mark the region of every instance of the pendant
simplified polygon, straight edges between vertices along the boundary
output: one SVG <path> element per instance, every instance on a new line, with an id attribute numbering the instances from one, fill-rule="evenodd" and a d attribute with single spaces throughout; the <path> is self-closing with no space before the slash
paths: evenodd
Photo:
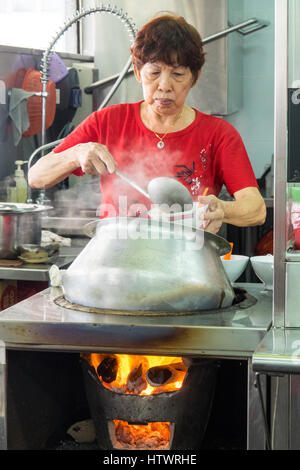
<path id="1" fill-rule="evenodd" d="M 160 149 L 163 149 L 165 145 L 163 141 L 162 140 L 157 143 L 157 147 Z"/>

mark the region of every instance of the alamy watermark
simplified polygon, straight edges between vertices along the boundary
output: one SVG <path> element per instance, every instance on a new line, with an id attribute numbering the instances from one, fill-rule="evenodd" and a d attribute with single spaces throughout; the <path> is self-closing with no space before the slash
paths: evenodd
<path id="1" fill-rule="evenodd" d="M 186 251 L 200 250 L 203 246 L 204 240 L 204 230 L 195 230 L 202 227 L 203 223 L 203 216 L 204 212 L 199 213 L 196 209 L 191 209 L 191 204 L 183 207 L 176 204 L 171 206 L 152 204 L 150 210 L 144 204 L 135 204 L 127 205 L 127 196 L 120 196 L 117 209 L 114 204 L 106 203 L 101 204 L 99 213 L 100 219 L 114 219 L 109 223 L 100 224 L 98 233 L 100 238 L 124 240 L 128 239 L 135 240 L 175 240 L 184 242 L 184 246 Z"/>

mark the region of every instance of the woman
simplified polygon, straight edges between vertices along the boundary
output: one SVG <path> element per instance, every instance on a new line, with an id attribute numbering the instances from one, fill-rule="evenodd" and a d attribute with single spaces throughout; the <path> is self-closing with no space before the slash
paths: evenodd
<path id="1" fill-rule="evenodd" d="M 194 200 L 210 206 L 206 214 L 206 230 L 216 233 L 224 222 L 238 226 L 247 226 L 263 224 L 265 220 L 266 208 L 258 189 L 257 183 L 241 137 L 231 125 L 220 118 L 207 115 L 185 104 L 189 92 L 199 78 L 204 61 L 204 55 L 201 38 L 196 29 L 181 17 L 166 15 L 152 19 L 137 34 L 131 52 L 135 75 L 143 90 L 144 100 L 137 103 L 115 105 L 93 113 L 83 122 L 53 151 L 39 160 L 29 171 L 29 185 L 34 188 L 49 188 L 73 173 L 80 176 L 86 173 L 92 175 L 99 174 L 101 178 L 102 206 L 101 216 L 116 215 L 116 209 L 120 215 L 135 215 L 139 204 L 147 205 L 146 199 L 139 193 L 120 180 L 114 173 L 116 166 L 130 175 L 145 187 L 152 178 L 159 176 L 169 176 L 177 179 L 189 189 Z M 234 201 L 223 201 L 217 198 L 224 183 Z M 128 207 L 125 214 L 118 210 L 120 205 L 119 196 L 126 195 Z M 112 214 L 109 207 L 114 209 Z"/>

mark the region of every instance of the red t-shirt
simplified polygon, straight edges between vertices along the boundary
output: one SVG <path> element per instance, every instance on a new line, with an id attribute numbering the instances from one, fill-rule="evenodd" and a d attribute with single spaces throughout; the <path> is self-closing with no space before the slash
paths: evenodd
<path id="1" fill-rule="evenodd" d="M 153 132 L 144 126 L 139 111 L 141 102 L 115 105 L 93 113 L 82 122 L 53 152 L 58 153 L 79 143 L 90 142 L 98 142 L 106 145 L 108 149 L 118 164 L 118 168 L 130 176 L 146 189 L 149 181 L 153 178 L 160 176 L 166 176 L 175 178 L 187 187 L 195 200 L 208 187 L 208 194 L 218 195 L 224 183 L 230 195 L 246 187 L 258 187 L 245 147 L 239 134 L 233 126 L 222 119 L 205 114 L 196 110 L 196 119 L 184 130 L 167 134 L 164 138 L 164 149 L 157 149 L 158 139 Z M 149 207 L 148 200 L 116 175 L 108 174 L 100 178 L 102 197 L 101 204 L 113 204 L 117 209 L 119 205 L 119 196 L 127 196 L 128 204 L 141 203 Z M 79 167 L 74 173 L 79 176 L 84 174 Z M 108 215 L 113 216 L 118 214 L 102 214 L 102 216 Z"/>

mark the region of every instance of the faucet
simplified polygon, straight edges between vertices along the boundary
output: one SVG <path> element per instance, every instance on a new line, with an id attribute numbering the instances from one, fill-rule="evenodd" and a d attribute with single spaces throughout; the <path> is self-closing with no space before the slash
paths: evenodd
<path id="1" fill-rule="evenodd" d="M 45 144 L 36 149 L 31 155 L 28 161 L 27 170 L 27 180 L 28 178 L 28 174 L 31 167 L 32 163 L 33 160 L 36 155 L 43 151 L 54 147 L 60 143 L 63 139 L 58 139 L 60 140 L 53 141 L 47 144 Z M 40 190 L 40 194 L 36 201 L 40 204 L 48 205 L 50 201 L 47 198 L 45 194 L 45 190 Z M 27 197 L 27 203 L 32 203 L 34 202 L 32 198 L 32 192 L 30 187 L 28 184 Z"/>
<path id="2" fill-rule="evenodd" d="M 52 39 L 46 50 L 44 52 L 41 63 L 42 102 L 42 123 L 41 146 L 32 153 L 28 162 L 28 173 L 31 166 L 33 158 L 41 151 L 43 156 L 44 150 L 55 147 L 64 139 L 60 139 L 47 144 L 45 143 L 46 133 L 46 108 L 47 90 L 48 74 L 50 59 L 50 55 L 54 46 L 58 40 L 65 32 L 72 25 L 86 16 L 96 13 L 108 13 L 118 17 L 125 25 L 130 37 L 131 45 L 133 42 L 135 37 L 136 31 L 135 25 L 128 16 L 122 9 L 118 9 L 109 5 L 101 5 L 98 7 L 91 8 L 87 10 L 81 9 L 74 14 L 73 18 L 67 20 Z M 131 65 L 131 58 L 129 58 L 126 63 L 124 68 L 120 74 L 119 78 L 101 104 L 98 110 L 102 109 L 107 103 L 113 95 L 126 75 Z M 37 201 L 41 204 L 48 204 L 49 202 L 45 194 L 45 190 L 41 190 Z M 33 203 L 31 189 L 28 194 L 27 202 Z"/>

